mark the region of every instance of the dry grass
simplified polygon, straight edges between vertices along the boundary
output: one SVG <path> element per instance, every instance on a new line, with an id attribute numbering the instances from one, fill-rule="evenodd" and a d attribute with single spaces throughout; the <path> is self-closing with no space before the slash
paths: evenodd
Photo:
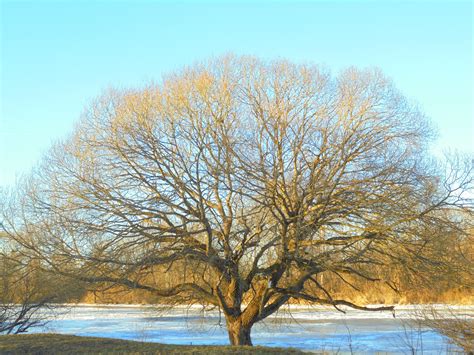
<path id="1" fill-rule="evenodd" d="M 0 354 L 33 354 L 38 355 L 71 353 L 76 354 L 217 354 L 304 354 L 301 351 L 288 348 L 250 347 L 212 346 L 189 346 L 129 341 L 116 339 L 54 334 L 30 334 L 26 335 L 10 335 L 0 336 Z"/>

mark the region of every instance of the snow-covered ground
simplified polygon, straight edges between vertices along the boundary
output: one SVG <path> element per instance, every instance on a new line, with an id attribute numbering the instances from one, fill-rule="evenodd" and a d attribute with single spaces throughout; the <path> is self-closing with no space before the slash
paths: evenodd
<path id="1" fill-rule="evenodd" d="M 255 345 L 259 345 L 297 348 L 308 351 L 326 351 L 374 353 L 379 352 L 409 353 L 413 350 L 425 353 L 445 353 L 456 348 L 446 342 L 444 338 L 432 330 L 420 328 L 409 321 L 421 306 L 397 306 L 394 318 L 391 312 L 367 312 L 347 309 L 345 314 L 328 307 L 311 307 L 293 306 L 290 313 L 287 308 L 283 309 L 276 315 L 254 326 L 252 332 L 252 338 Z M 36 328 L 33 332 L 54 332 L 90 336 L 108 337 L 133 340 L 178 344 L 204 344 L 213 345 L 228 344 L 225 322 L 216 311 L 203 312 L 199 307 L 180 307 L 172 309 L 158 309 L 152 306 L 88 305 L 74 305 L 57 310 L 62 314 L 43 328 Z M 449 315 L 453 312 L 462 317 L 474 318 L 474 306 L 450 306 Z M 440 305 L 436 307 L 442 312 L 444 306 Z"/>

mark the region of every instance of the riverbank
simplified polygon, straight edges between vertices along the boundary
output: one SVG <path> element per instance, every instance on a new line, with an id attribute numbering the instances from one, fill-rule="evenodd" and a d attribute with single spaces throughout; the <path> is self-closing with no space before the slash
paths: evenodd
<path id="1" fill-rule="evenodd" d="M 68 353 L 81 354 L 122 354 L 126 353 L 143 354 L 248 354 L 304 354 L 303 352 L 295 349 L 288 348 L 252 347 L 208 346 L 174 345 L 146 342 L 141 342 L 107 338 L 75 336 L 73 335 L 51 334 L 23 334 L 19 335 L 10 335 L 0 336 L 0 353 L 5 354 L 32 354 L 39 355 Z"/>

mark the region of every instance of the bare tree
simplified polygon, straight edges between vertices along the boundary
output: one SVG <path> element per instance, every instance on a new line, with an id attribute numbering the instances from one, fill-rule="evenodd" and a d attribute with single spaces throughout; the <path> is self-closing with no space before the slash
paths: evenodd
<path id="1" fill-rule="evenodd" d="M 43 299 L 39 301 L 32 300 L 30 294 L 26 294 L 20 302 L 21 303 L 4 303 L 0 304 L 0 334 L 18 334 L 27 332 L 30 328 L 42 326 L 48 322 L 48 318 L 43 311 L 49 307 L 47 300 Z"/>
<path id="2" fill-rule="evenodd" d="M 466 314 L 459 310 L 448 307 L 438 309 L 433 306 L 429 307 L 425 307 L 417 311 L 415 315 L 417 323 L 421 326 L 430 328 L 438 332 L 447 338 L 449 342 L 460 348 L 468 354 L 474 354 L 474 320 Z"/>
<path id="3" fill-rule="evenodd" d="M 48 316 L 47 311 L 51 309 L 50 302 L 55 298 L 50 294 L 45 294 L 38 285 L 38 277 L 33 274 L 35 270 L 31 268 L 25 269 L 23 265 L 18 261 L 19 256 L 13 257 L 2 252 L 0 255 L 1 284 L 0 285 L 0 334 L 15 334 L 27 332 L 31 328 L 44 325 L 48 320 Z"/>
<path id="4" fill-rule="evenodd" d="M 335 298 L 318 280 L 318 275 L 331 273 L 350 285 L 355 278 L 397 287 L 390 280 L 378 278 L 380 269 L 400 268 L 408 275 L 421 277 L 427 272 L 445 270 L 446 260 L 429 258 L 432 244 L 455 232 L 462 235 L 472 208 L 465 192 L 472 187 L 472 161 L 461 170 L 458 165 L 446 172 L 427 155 L 427 145 L 432 134 L 425 116 L 407 101 L 379 71 L 350 68 L 335 77 L 313 65 L 295 65 L 285 61 L 265 62 L 252 58 L 230 56 L 192 67 L 166 78 L 163 83 L 136 90 L 107 92 L 86 111 L 70 139 L 56 145 L 26 184 L 6 198 L 2 223 L 5 231 L 32 257 L 40 259 L 46 269 L 83 280 L 147 290 L 172 302 L 197 302 L 220 308 L 225 316 L 231 345 L 251 345 L 250 328 L 291 300 L 369 310 L 391 310 L 391 306 L 372 308 Z M 165 283 L 157 280 L 163 273 L 178 275 Z"/>

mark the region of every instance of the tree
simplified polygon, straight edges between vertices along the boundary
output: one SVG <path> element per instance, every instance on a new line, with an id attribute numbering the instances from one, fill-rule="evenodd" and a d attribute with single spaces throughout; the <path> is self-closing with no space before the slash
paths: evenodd
<path id="1" fill-rule="evenodd" d="M 21 256 L 5 252 L 5 250 L 0 250 L 0 271 L 1 275 L 0 292 L 0 334 L 15 334 L 27 332 L 30 328 L 44 325 L 47 321 L 47 317 L 46 310 L 50 311 L 51 307 L 49 303 L 54 299 L 53 295 L 45 293 L 38 284 L 38 275 L 35 274 L 37 270 L 29 264 L 27 268 L 20 262 Z"/>
<path id="2" fill-rule="evenodd" d="M 458 313 L 459 311 L 448 308 L 439 310 L 432 306 L 430 308 L 426 308 L 421 310 L 416 313 L 416 320 L 421 326 L 430 328 L 446 337 L 450 343 L 455 345 L 461 349 L 467 354 L 474 354 L 474 321 L 467 315 Z"/>
<path id="3" fill-rule="evenodd" d="M 441 272 L 447 263 L 429 258 L 431 245 L 454 233 L 463 234 L 470 219 L 458 216 L 473 216 L 465 191 L 472 187 L 472 162 L 467 162 L 465 170 L 454 166 L 447 174 L 427 153 L 427 145 L 432 134 L 425 116 L 407 101 L 378 70 L 348 69 L 335 77 L 314 65 L 295 65 L 285 61 L 265 62 L 252 58 L 230 56 L 194 66 L 166 78 L 163 83 L 136 90 L 110 91 L 97 100 L 83 115 L 73 136 L 53 148 L 30 179 L 8 198 L 2 224 L 7 234 L 49 270 L 83 280 L 146 290 L 174 302 L 197 302 L 220 308 L 225 316 L 231 345 L 251 345 L 250 328 L 291 300 L 369 310 L 391 310 L 390 306 L 371 308 L 342 299 L 335 299 L 318 279 L 318 275 L 333 274 L 349 285 L 355 278 L 395 286 L 390 279 L 377 277 L 394 266 L 418 278 L 434 270 Z M 157 282 L 156 275 L 169 272 L 179 275 L 167 283 Z"/>

